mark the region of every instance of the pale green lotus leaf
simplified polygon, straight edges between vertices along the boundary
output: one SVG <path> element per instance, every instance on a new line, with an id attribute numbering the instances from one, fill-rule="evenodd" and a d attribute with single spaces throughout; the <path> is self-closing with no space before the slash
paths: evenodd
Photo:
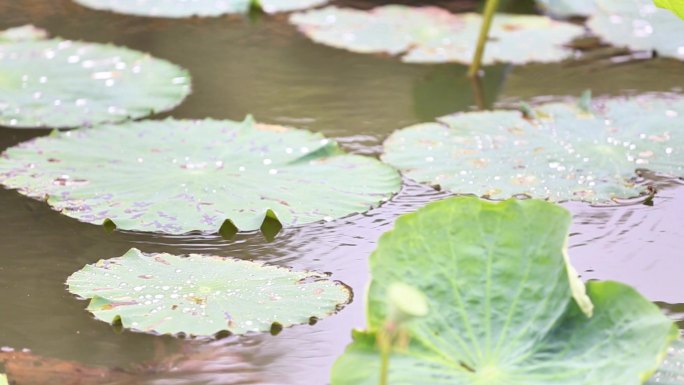
<path id="1" fill-rule="evenodd" d="M 85 126 L 108 122 L 117 122 L 144 117 L 159 112 L 170 110 L 181 102 L 190 92 L 190 76 L 182 68 L 144 53 L 116 46 L 52 39 L 34 41 L 0 42 L 0 125 L 16 128 L 29 128 L 38 127 L 61 128 Z"/>
<path id="2" fill-rule="evenodd" d="M 281 327 L 308 323 L 312 318 L 321 319 L 336 312 L 351 299 L 351 291 L 346 285 L 328 279 L 327 275 L 310 272 L 295 272 L 278 266 L 268 266 L 253 262 L 219 257 L 193 254 L 184 257 L 162 253 L 146 254 L 132 248 L 123 257 L 101 260 L 72 274 L 67 281 L 69 291 L 83 298 L 91 299 L 88 309 L 97 319 L 139 331 L 166 334 L 183 334 L 197 336 L 211 336 L 222 331 L 238 334 L 270 331 L 274 323 Z"/>
<path id="3" fill-rule="evenodd" d="M 684 99 L 646 96 L 632 99 L 611 99 L 594 103 L 589 112 L 572 103 L 556 103 L 540 105 L 531 112 L 535 118 L 526 119 L 521 112 L 504 110 L 456 114 L 439 118 L 437 123 L 420 124 L 396 131 L 384 143 L 383 161 L 401 170 L 406 176 L 419 182 L 432 184 L 456 193 L 473 194 L 499 199 L 522 195 L 559 201 L 578 200 L 596 203 L 605 203 L 616 199 L 636 197 L 650 193 L 648 183 L 636 183 L 636 169 L 646 169 L 676 177 L 684 177 Z"/>
<path id="4" fill-rule="evenodd" d="M 95 9 L 140 16 L 154 17 L 181 18 L 197 16 L 202 17 L 210 17 L 228 14 L 244 14 L 248 12 L 253 3 L 258 6 L 266 13 L 286 12 L 319 6 L 328 2 L 330 0 L 73 0 L 82 5 Z"/>
<path id="5" fill-rule="evenodd" d="M 88 223 L 115 225 L 120 229 L 180 234 L 195 230 L 214 233 L 228 222 L 240 231 L 258 230 L 267 216 L 277 218 L 282 225 L 290 226 L 337 218 L 367 210 L 388 198 L 400 189 L 400 177 L 395 170 L 373 158 L 346 154 L 332 141 L 311 132 L 286 127 L 257 124 L 250 118 L 243 122 L 203 120 L 199 121 L 183 120 L 143 121 L 61 133 L 28 141 L 7 150 L 0 159 L 0 183 L 34 198 L 45 199 L 55 209 L 66 215 Z"/>
<path id="6" fill-rule="evenodd" d="M 596 11 L 596 0 L 536 0 L 537 4 L 546 12 L 556 17 L 565 17 L 582 16 L 584 17 L 589 16 Z"/>
<path id="7" fill-rule="evenodd" d="M 655 374 L 651 377 L 647 383 L 647 385 L 680 385 L 684 384 L 684 340 L 680 339 L 673 343 L 663 363 Z"/>
<path id="8" fill-rule="evenodd" d="M 429 314 L 404 324 L 399 334 L 404 335 L 395 346 L 390 358 L 388 384 L 399 385 L 448 384 L 453 385 L 639 385 L 653 373 L 663 359 L 670 344 L 679 335 L 676 326 L 651 303 L 630 287 L 616 282 L 588 282 L 586 290 L 595 306 L 593 316 L 588 318 L 574 300 L 563 253 L 572 216 L 562 207 L 540 200 L 508 200 L 497 204 L 472 197 L 453 197 L 433 204 L 398 219 L 393 230 L 383 235 L 370 259 L 372 278 L 367 298 L 368 331 L 355 333 L 354 340 L 333 367 L 331 385 L 378 385 L 380 358 L 375 336 L 380 330 L 396 326 L 386 324 L 388 289 L 394 282 L 402 282 L 413 286 L 424 293 L 429 303 Z"/>
<path id="9" fill-rule="evenodd" d="M 333 7 L 297 13 L 290 16 L 290 22 L 298 27 L 300 31 L 316 42 L 338 48 L 361 53 L 382 53 L 401 56 L 403 61 L 417 63 L 436 63 L 447 62 L 470 63 L 473 57 L 482 19 L 478 13 L 454 14 L 437 7 L 413 7 L 389 4 L 366 11 Z M 584 33 L 583 28 L 572 24 L 553 20 L 543 16 L 498 14 L 494 20 L 490 33 L 491 40 L 487 45 L 483 61 L 484 65 L 499 62 L 522 64 L 532 62 L 555 62 L 571 57 L 574 52 L 565 46 Z"/>
<path id="10" fill-rule="evenodd" d="M 0 32 L 0 43 L 7 42 L 29 41 L 46 39 L 48 35 L 47 31 L 36 27 L 32 25 L 23 25 L 25 26 L 14 27 Z"/>
<path id="11" fill-rule="evenodd" d="M 599 8 L 588 21 L 587 26 L 604 41 L 613 45 L 637 51 L 654 51 L 661 56 L 684 60 L 684 22 L 671 12 L 657 7 L 652 0 L 596 0 Z"/>

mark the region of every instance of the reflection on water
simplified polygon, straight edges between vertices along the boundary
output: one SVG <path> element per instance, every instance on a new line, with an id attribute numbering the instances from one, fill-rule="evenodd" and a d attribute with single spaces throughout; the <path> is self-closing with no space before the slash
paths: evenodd
<path id="1" fill-rule="evenodd" d="M 0 346 L 29 349 L 36 355 L 102 369 L 123 368 L 141 385 L 238 384 L 325 385 L 330 367 L 349 341 L 351 328 L 365 325 L 363 296 L 368 278 L 367 259 L 380 235 L 391 228 L 397 216 L 449 195 L 407 180 L 400 194 L 372 211 L 329 222 L 282 230 L 271 243 L 259 233 L 241 234 L 230 242 L 215 236 L 166 236 L 120 232 L 106 233 L 102 228 L 78 222 L 50 210 L 45 203 L 30 200 L 12 191 L 0 190 L 0 219 L 4 224 L 0 237 Z M 393 130 L 451 112 L 473 109 L 474 101 L 464 67 L 443 65 L 408 65 L 389 58 L 355 54 L 311 43 L 286 24 L 284 17 L 264 17 L 254 22 L 240 17 L 170 21 L 130 17 L 90 11 L 65 0 L 16 0 L 0 2 L 0 29 L 30 22 L 62 37 L 114 43 L 149 52 L 188 68 L 194 77 L 194 94 L 180 107 L 167 115 L 179 118 L 218 118 L 241 119 L 250 112 L 262 122 L 287 124 L 318 131 L 338 139 L 348 151 L 373 156 L 380 154 L 382 140 Z M 340 313 L 314 324 L 288 328 L 277 336 L 259 335 L 215 341 L 180 340 L 128 332 L 115 333 L 109 325 L 95 320 L 84 309 L 86 303 L 73 298 L 63 287 L 66 277 L 86 264 L 121 255 L 133 246 L 146 252 L 207 253 L 330 273 L 355 289 L 355 300 Z M 572 261 L 585 279 L 616 279 L 633 285 L 654 301 L 661 301 L 668 314 L 683 319 L 684 287 L 681 243 L 684 238 L 684 187 L 670 180 L 655 198 L 653 206 L 593 207 L 580 203 L 565 204 L 576 216 L 570 250 Z M 524 99 L 534 96 L 578 94 L 585 88 L 594 88 L 595 95 L 668 90 L 681 86 L 684 67 L 670 60 L 631 60 L 621 65 L 599 55 L 595 59 L 574 63 L 520 67 L 499 66 L 491 68 L 483 87 L 487 101 Z M 3 149 L 47 131 L 1 129 L 0 145 Z M 453 9 L 472 9 L 474 2 L 441 1 Z M 382 1 L 346 0 L 351 5 L 380 5 Z"/>

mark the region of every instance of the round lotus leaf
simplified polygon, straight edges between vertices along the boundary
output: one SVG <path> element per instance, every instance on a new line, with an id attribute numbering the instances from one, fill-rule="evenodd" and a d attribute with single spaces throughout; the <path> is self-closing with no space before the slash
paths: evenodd
<path id="1" fill-rule="evenodd" d="M 520 111 L 471 112 L 440 117 L 437 123 L 420 124 L 396 131 L 385 142 L 383 160 L 399 169 L 409 178 L 458 193 L 474 194 L 495 199 L 524 195 L 556 201 L 579 200 L 595 203 L 605 203 L 618 198 L 630 198 L 650 193 L 648 184 L 637 183 L 635 170 L 646 169 L 677 177 L 684 177 L 684 98 L 641 97 L 629 99 L 612 99 L 596 103 L 588 110 L 571 103 L 543 104 L 528 112 L 533 118 L 526 118 Z"/>
<path id="2" fill-rule="evenodd" d="M 598 9 L 588 21 L 588 27 L 603 40 L 613 45 L 638 51 L 640 50 L 655 51 L 661 56 L 684 60 L 684 22 L 671 12 L 657 7 L 652 0 L 596 0 Z"/>
<path id="3" fill-rule="evenodd" d="M 557 17 L 565 17 L 582 16 L 584 17 L 592 15 L 596 10 L 596 0 L 536 0 L 537 4 L 546 12 Z"/>
<path id="4" fill-rule="evenodd" d="M 140 16 L 175 18 L 181 18 L 197 16 L 202 17 L 209 17 L 227 14 L 243 14 L 249 12 L 252 3 L 257 4 L 265 13 L 285 12 L 309 8 L 325 4 L 329 0 L 197 0 L 75 0 L 78 4 L 95 9 Z"/>
<path id="5" fill-rule="evenodd" d="M 66 282 L 70 292 L 84 298 L 91 299 L 88 309 L 97 319 L 139 331 L 163 334 L 183 334 L 197 336 L 210 336 L 222 331 L 238 334 L 270 331 L 274 323 L 281 327 L 308 323 L 312 317 L 323 318 L 336 312 L 351 299 L 351 291 L 346 285 L 327 279 L 326 275 L 310 272 L 295 272 L 285 268 L 234 259 L 193 254 L 184 257 L 162 253 L 146 254 L 132 248 L 121 257 L 98 261 L 71 275 Z"/>
<path id="6" fill-rule="evenodd" d="M 498 204 L 471 197 L 453 197 L 433 204 L 398 219 L 393 230 L 383 235 L 370 259 L 372 279 L 367 296 L 368 331 L 356 333 L 353 342 L 335 364 L 332 373 L 331 385 L 378 385 L 380 360 L 376 337 L 393 324 L 387 324 L 388 288 L 395 282 L 404 282 L 423 292 L 429 302 L 427 314 L 404 325 L 398 333 L 404 336 L 394 347 L 389 360 L 389 384 L 413 385 L 434 384 L 467 385 L 641 385 L 662 360 L 671 342 L 679 336 L 676 326 L 655 306 L 630 287 L 616 282 L 590 282 L 585 289 L 594 306 L 593 315 L 588 317 L 573 298 L 572 276 L 565 259 L 565 246 L 572 216 L 562 207 L 540 200 L 509 200 Z"/>
<path id="7" fill-rule="evenodd" d="M 254 123 L 251 118 L 241 122 L 204 120 L 200 121 L 182 120 L 144 121 L 59 133 L 26 142 L 7 150 L 0 159 L 0 183 L 23 194 L 47 201 L 55 210 L 87 223 L 113 225 L 120 229 L 179 234 L 195 230 L 213 233 L 231 226 L 234 230 L 247 231 L 259 229 L 267 218 L 289 226 L 342 217 L 354 213 L 366 211 L 399 190 L 401 181 L 395 170 L 373 158 L 347 154 L 340 150 L 335 142 L 308 131 Z"/>
<path id="8" fill-rule="evenodd" d="M 30 128 L 39 127 L 62 128 L 86 126 L 107 122 L 117 122 L 144 117 L 159 112 L 170 110 L 181 102 L 190 92 L 190 78 L 186 71 L 177 66 L 144 53 L 114 46 L 53 39 L 33 41 L 0 42 L 0 125 L 16 128 Z"/>
<path id="9" fill-rule="evenodd" d="M 368 11 L 331 7 L 292 14 L 289 20 L 302 32 L 315 42 L 360 53 L 384 53 L 392 55 L 401 55 L 404 62 L 425 63 L 457 62 L 466 64 L 472 61 L 482 20 L 481 14 L 454 14 L 437 7 L 414 7 L 395 5 L 378 7 Z M 484 65 L 499 62 L 522 64 L 532 62 L 551 62 L 563 60 L 571 56 L 573 52 L 564 46 L 585 33 L 582 27 L 537 15 L 514 15 L 498 14 L 494 19 L 490 33 L 491 39 L 487 46 L 483 60 Z"/>

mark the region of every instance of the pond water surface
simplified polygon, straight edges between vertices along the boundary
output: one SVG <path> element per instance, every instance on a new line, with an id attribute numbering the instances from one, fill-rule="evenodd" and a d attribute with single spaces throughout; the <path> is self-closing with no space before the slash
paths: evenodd
<path id="1" fill-rule="evenodd" d="M 397 216 L 448 195 L 406 180 L 402 192 L 377 209 L 324 224 L 316 224 L 284 230 L 270 243 L 260 233 L 244 234 L 229 242 L 214 236 L 165 236 L 117 232 L 107 234 L 102 228 L 73 220 L 13 191 L 0 189 L 0 346 L 29 350 L 36 355 L 95 366 L 135 371 L 130 377 L 105 376 L 84 384 L 239 384 L 326 385 L 331 365 L 350 340 L 350 329 L 364 326 L 363 294 L 368 279 L 367 260 L 380 234 L 390 229 Z M 348 151 L 377 156 L 383 139 L 393 130 L 451 112 L 474 109 L 475 100 L 462 65 L 408 65 L 387 57 L 355 54 L 314 44 L 288 26 L 285 16 L 238 17 L 180 20 L 165 20 L 131 17 L 87 10 L 66 0 L 0 0 L 0 29 L 31 23 L 63 38 L 116 44 L 147 52 L 187 68 L 193 76 L 194 92 L 179 108 L 161 117 L 241 119 L 251 112 L 260 122 L 290 125 L 321 132 L 340 141 Z M 65 291 L 64 281 L 71 273 L 99 259 L 120 256 L 133 246 L 148 252 L 190 253 L 201 252 L 330 273 L 353 288 L 356 299 L 340 313 L 314 324 L 288 328 L 277 336 L 258 335 L 207 342 L 114 331 L 110 325 L 93 320 L 82 302 Z M 570 252 L 573 263 L 585 279 L 614 279 L 631 284 L 681 322 L 684 318 L 684 188 L 677 180 L 663 180 L 652 207 L 640 204 L 596 208 L 582 203 L 565 204 L 575 215 Z M 578 94 L 590 87 L 596 96 L 666 91 L 680 92 L 684 84 L 684 64 L 666 59 L 645 60 L 643 55 L 631 55 L 616 49 L 600 47 L 569 63 L 521 67 L 499 66 L 488 69 L 483 89 L 488 103 L 511 104 L 521 100 Z M 15 130 L 0 128 L 0 148 L 4 148 L 48 132 L 44 130 Z M 454 10 L 472 9 L 472 1 L 435 1 Z M 386 2 L 353 0 L 346 3 L 364 8 Z M 41 384 L 36 368 L 23 384 Z M 61 385 L 55 377 L 48 383 Z"/>

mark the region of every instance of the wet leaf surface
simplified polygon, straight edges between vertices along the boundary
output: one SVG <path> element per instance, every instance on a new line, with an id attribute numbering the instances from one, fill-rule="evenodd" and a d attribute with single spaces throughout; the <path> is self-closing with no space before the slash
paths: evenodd
<path id="1" fill-rule="evenodd" d="M 468 64 L 472 60 L 482 19 L 480 15 L 472 13 L 454 14 L 438 7 L 413 7 L 397 5 L 388 5 L 365 11 L 333 7 L 292 14 L 289 21 L 315 42 L 360 53 L 381 53 L 401 56 L 402 61 L 416 63 L 433 63 L 454 62 Z M 489 41 L 483 60 L 484 65 L 500 62 L 522 64 L 532 62 L 554 62 L 570 58 L 573 51 L 564 46 L 584 33 L 584 28 L 568 23 L 556 21 L 543 16 L 498 14 L 493 23 Z"/>
<path id="2" fill-rule="evenodd" d="M 219 16 L 226 14 L 244 14 L 249 12 L 253 0 L 195 0 L 191 1 L 183 0 L 73 0 L 82 5 L 95 9 L 140 16 L 156 17 L 179 18 L 198 16 L 203 17 Z M 258 0 L 254 2 L 266 13 L 286 12 L 314 7 L 327 3 L 329 0 Z"/>
<path id="3" fill-rule="evenodd" d="M 680 385 L 684 384 L 684 340 L 680 339 L 672 344 L 664 361 L 658 370 L 646 383 L 646 385 Z"/>
<path id="4" fill-rule="evenodd" d="M 658 366 L 670 344 L 679 335 L 676 326 L 652 304 L 631 287 L 615 282 L 589 282 L 584 293 L 574 270 L 568 263 L 566 247 L 571 215 L 562 207 L 538 200 L 510 200 L 496 204 L 471 197 L 453 197 L 432 204 L 399 218 L 393 230 L 383 235 L 370 259 L 372 279 L 367 298 L 368 331 L 355 333 L 354 341 L 333 367 L 331 385 L 369 385 L 378 383 L 379 355 L 376 338 L 380 330 L 401 330 L 406 346 L 396 345 L 390 360 L 388 384 L 411 385 L 438 383 L 461 385 L 511 384 L 640 385 Z M 423 292 L 428 301 L 428 314 L 399 325 L 389 319 L 388 289 L 398 281 L 410 285 Z M 587 295 L 593 303 L 593 313 L 587 317 Z"/>
<path id="5" fill-rule="evenodd" d="M 0 161 L 0 182 L 7 187 L 19 189 L 22 194 L 41 199 L 64 214 L 82 221 L 120 229 L 179 234 L 196 230 L 209 233 L 234 234 L 234 230 L 247 231 L 263 229 L 265 220 L 270 234 L 275 235 L 277 224 L 290 226 L 337 218 L 368 210 L 399 190 L 400 179 L 396 171 L 372 158 L 346 154 L 334 142 L 318 134 L 292 128 L 254 123 L 251 118 L 242 122 L 173 120 L 140 122 L 62 133 L 26 142 L 6 151 Z"/>
<path id="6" fill-rule="evenodd" d="M 607 43 L 637 51 L 654 51 L 660 56 L 684 60 L 684 22 L 671 12 L 657 7 L 652 0 L 596 0 L 598 11 L 593 14 L 587 24 L 590 29 Z"/>
<path id="7" fill-rule="evenodd" d="M 528 120 L 522 112 L 501 110 L 455 114 L 439 118 L 437 123 L 425 123 L 402 129 L 391 135 L 385 142 L 383 160 L 399 169 L 409 178 L 457 193 L 478 195 L 498 199 L 524 195 L 556 201 L 577 200 L 595 203 L 606 203 L 619 198 L 629 198 L 652 193 L 649 183 L 637 183 L 636 169 L 646 169 L 677 177 L 684 177 L 684 126 L 680 127 L 684 113 L 684 100 L 678 97 L 645 96 L 630 98 L 620 98 L 597 101 L 586 109 L 572 102 L 543 104 L 528 111 L 534 117 Z"/>
<path id="8" fill-rule="evenodd" d="M 91 299 L 88 309 L 97 319 L 138 331 L 165 334 L 180 334 L 209 337 L 224 330 L 232 334 L 271 331 L 275 322 L 284 327 L 307 323 L 311 317 L 323 318 L 334 313 L 351 300 L 351 290 L 341 283 L 329 280 L 326 275 L 310 272 L 294 272 L 282 267 L 268 266 L 253 262 L 194 254 L 184 257 L 167 254 L 145 254 L 136 249 L 132 249 L 122 257 L 102 260 L 71 275 L 67 281 L 68 291 L 81 297 Z"/>
<path id="9" fill-rule="evenodd" d="M 3 41 L 0 36 L 0 125 L 15 128 L 65 128 L 91 125 L 109 122 L 117 122 L 144 117 L 159 112 L 170 110 L 181 102 L 190 92 L 190 78 L 186 71 L 177 66 L 144 53 L 125 48 L 108 45 L 70 41 L 61 39 L 35 40 L 40 32 L 27 27 L 17 30 L 9 30 L 4 32 L 10 41 Z"/>

